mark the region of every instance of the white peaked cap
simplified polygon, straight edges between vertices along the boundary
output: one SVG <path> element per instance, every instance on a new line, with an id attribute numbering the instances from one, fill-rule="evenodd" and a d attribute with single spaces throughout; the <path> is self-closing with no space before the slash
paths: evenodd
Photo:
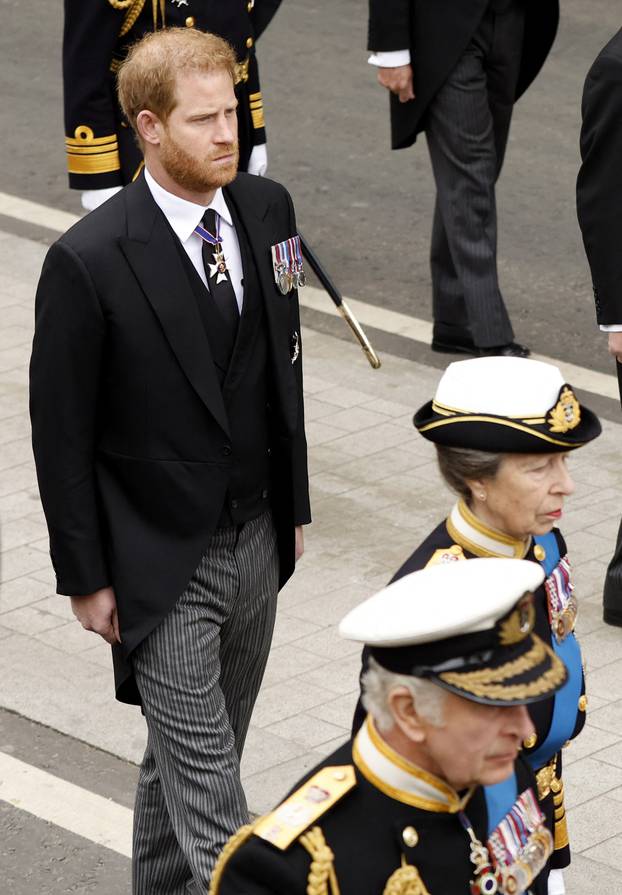
<path id="1" fill-rule="evenodd" d="M 493 629 L 497 621 L 510 611 L 526 592 L 536 590 L 545 579 L 541 565 L 530 561 L 505 558 L 478 558 L 437 565 L 411 573 L 389 585 L 350 611 L 339 624 L 339 632 L 342 637 L 380 647 L 398 647 L 433 642 L 460 635 Z"/>
<path id="2" fill-rule="evenodd" d="M 561 371 L 554 365 L 530 359 L 514 357 L 493 356 L 465 360 L 451 363 L 442 376 L 435 395 L 435 402 L 449 408 L 465 412 L 490 414 L 508 417 L 524 418 L 544 416 L 556 402 L 564 381 Z"/>

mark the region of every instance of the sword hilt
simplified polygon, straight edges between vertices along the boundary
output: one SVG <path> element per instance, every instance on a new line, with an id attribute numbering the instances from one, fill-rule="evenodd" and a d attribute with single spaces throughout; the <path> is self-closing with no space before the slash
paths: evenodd
<path id="1" fill-rule="evenodd" d="M 377 369 L 381 367 L 381 362 L 368 339 L 364 331 L 344 299 L 338 307 L 340 313 L 350 327 L 360 344 L 372 368 Z"/>

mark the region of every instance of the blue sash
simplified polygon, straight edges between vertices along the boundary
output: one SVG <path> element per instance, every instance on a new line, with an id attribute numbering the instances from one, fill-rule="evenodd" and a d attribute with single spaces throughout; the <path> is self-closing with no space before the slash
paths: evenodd
<path id="1" fill-rule="evenodd" d="M 525 755 L 532 767 L 537 770 L 549 762 L 571 736 L 576 725 L 578 702 L 582 692 L 583 676 L 580 648 L 574 634 L 570 632 L 562 642 L 558 643 L 556 637 L 552 636 L 552 649 L 564 663 L 568 672 L 568 680 L 555 695 L 550 729 L 544 741 L 532 752 Z M 554 532 L 545 535 L 534 537 L 534 542 L 544 548 L 546 555 L 541 564 L 548 578 L 560 561 L 559 547 Z"/>
<path id="2" fill-rule="evenodd" d="M 513 772 L 510 777 L 500 783 L 484 787 L 484 792 L 487 810 L 488 820 L 488 837 L 509 812 L 518 798 L 516 773 Z"/>

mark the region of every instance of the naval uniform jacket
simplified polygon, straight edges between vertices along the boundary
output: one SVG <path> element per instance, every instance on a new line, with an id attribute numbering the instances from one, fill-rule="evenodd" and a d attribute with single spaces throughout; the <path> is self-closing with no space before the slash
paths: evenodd
<path id="1" fill-rule="evenodd" d="M 131 129 L 123 118 L 116 96 L 116 73 L 130 46 L 147 33 L 165 27 L 190 27 L 214 33 L 226 39 L 235 49 L 238 62 L 237 85 L 240 156 L 240 170 L 246 170 L 252 147 L 266 142 L 263 106 L 254 43 L 270 22 L 280 4 L 279 0 L 145 0 L 64 0 L 65 13 L 63 47 L 63 64 L 65 139 L 70 188 L 85 190 L 113 187 L 131 182 L 142 168 L 142 158 Z"/>
<path id="2" fill-rule="evenodd" d="M 438 525 L 397 571 L 392 582 L 434 563 L 503 554 L 494 550 L 494 539 L 503 538 L 501 548 L 505 547 L 517 557 L 543 564 L 548 579 L 545 552 L 533 540 L 525 556 L 522 543 L 484 528 L 460 500 L 449 518 Z M 555 811 L 555 823 L 551 831 L 555 841 L 555 851 L 551 863 L 552 868 L 564 868 L 570 861 L 567 827 L 563 802 L 562 755 L 559 749 L 547 750 L 546 743 L 550 742 L 555 702 L 560 697 L 557 693 L 553 698 L 534 703 L 528 706 L 535 730 L 535 738 L 525 742 L 522 754 L 528 759 L 532 752 L 537 758 L 534 768 L 537 773 L 540 804 L 547 817 L 552 818 Z M 566 720 L 567 729 L 566 740 L 574 739 L 582 730 L 586 719 L 586 707 L 585 684 L 578 646 L 576 652 L 578 666 L 573 669 L 580 682 L 579 687 L 580 696 Z M 549 614 L 549 598 L 544 583 L 535 593 L 536 620 L 533 631 L 549 646 L 553 646 L 554 635 Z M 556 529 L 548 536 L 554 538 L 560 558 L 566 557 L 566 545 L 560 532 Z M 360 699 L 354 714 L 353 731 L 358 730 L 365 715 Z M 363 674 L 368 662 L 368 647 L 363 650 Z M 465 534 L 467 530 L 478 542 L 474 542 Z M 483 548 L 483 543 L 488 543 L 490 550 Z"/>
<path id="3" fill-rule="evenodd" d="M 400 149 L 412 145 L 420 131 L 425 130 L 425 113 L 430 103 L 453 69 L 476 31 L 490 0 L 369 0 L 368 49 L 374 53 L 410 49 L 413 70 L 415 100 L 401 104 L 395 94 L 390 95 L 392 149 Z M 516 100 L 522 95 L 539 72 L 554 41 L 559 18 L 559 0 L 522 0 L 525 5 L 525 27 L 520 71 L 516 91 Z"/>
<path id="4" fill-rule="evenodd" d="M 297 292 L 283 296 L 274 283 L 270 246 L 296 234 L 293 206 L 285 188 L 267 179 L 241 174 L 223 192 L 235 220 L 239 220 L 242 258 L 248 245 L 259 293 L 255 302 L 245 301 L 224 389 L 184 258 L 185 252 L 153 199 L 143 176 L 72 227 L 47 253 L 37 293 L 35 333 L 31 366 L 31 409 L 34 453 L 59 593 L 80 596 L 113 585 L 117 599 L 122 645 L 114 648 L 117 699 L 139 702 L 127 659 L 172 607 L 196 569 L 222 513 L 237 470 L 234 426 L 226 411 L 251 378 L 244 358 L 253 358 L 253 340 L 265 346 L 269 398 L 265 408 L 271 490 L 269 502 L 277 533 L 281 587 L 294 570 L 294 526 L 310 521 Z M 257 304 L 266 334 L 260 341 L 247 316 Z"/>
<path id="5" fill-rule="evenodd" d="M 582 163 L 577 182 L 577 211 L 592 278 L 598 324 L 606 325 L 622 325 L 622 254 L 619 249 L 622 236 L 622 97 L 622 30 L 620 30 L 601 51 L 590 69 L 585 82 L 582 104 L 583 120 L 580 143 Z"/>
<path id="6" fill-rule="evenodd" d="M 277 810 L 237 833 L 224 850 L 213 874 L 209 895 L 388 895 L 412 892 L 421 895 L 468 895 L 473 871 L 469 855 L 471 842 L 457 815 L 460 801 L 456 793 L 436 778 L 411 766 L 415 774 L 420 773 L 424 786 L 434 781 L 454 796 L 445 809 L 435 798 L 423 799 L 405 783 L 403 787 L 370 772 L 356 747 L 360 734 L 354 742 L 347 742 L 321 762 L 305 779 L 312 786 L 305 799 L 305 784 L 297 784 L 294 807 Z M 481 844 L 487 841 L 491 824 L 482 788 L 478 787 L 464 806 L 464 812 Z M 520 756 L 515 765 L 515 790 L 519 794 L 533 786 L 533 773 Z M 546 895 L 548 872 L 547 864 L 528 888 L 529 895 Z M 279 825 L 288 836 L 277 846 L 269 838 L 279 839 Z M 396 774 L 406 779 L 399 767 Z"/>

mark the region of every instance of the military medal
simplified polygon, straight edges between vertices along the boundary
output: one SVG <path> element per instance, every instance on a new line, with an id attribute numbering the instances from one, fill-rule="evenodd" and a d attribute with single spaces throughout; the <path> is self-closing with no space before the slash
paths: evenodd
<path id="1" fill-rule="evenodd" d="M 303 265 L 302 254 L 299 235 L 273 245 L 271 249 L 275 282 L 281 293 L 286 295 L 294 288 L 304 287 L 306 280 Z"/>
<path id="2" fill-rule="evenodd" d="M 209 264 L 209 274 L 210 278 L 216 277 L 216 284 L 227 280 L 226 274 L 228 270 L 225 257 L 222 248 L 220 233 L 219 216 L 216 214 L 216 235 L 212 234 L 200 224 L 196 226 L 194 232 L 214 248 L 213 256 L 214 262 Z"/>
<path id="3" fill-rule="evenodd" d="M 573 588 L 568 557 L 564 556 L 560 561 L 551 574 L 545 581 L 545 589 L 547 594 L 549 617 L 553 633 L 558 643 L 562 642 L 574 629 L 578 608 L 577 600 L 573 593 Z"/>

